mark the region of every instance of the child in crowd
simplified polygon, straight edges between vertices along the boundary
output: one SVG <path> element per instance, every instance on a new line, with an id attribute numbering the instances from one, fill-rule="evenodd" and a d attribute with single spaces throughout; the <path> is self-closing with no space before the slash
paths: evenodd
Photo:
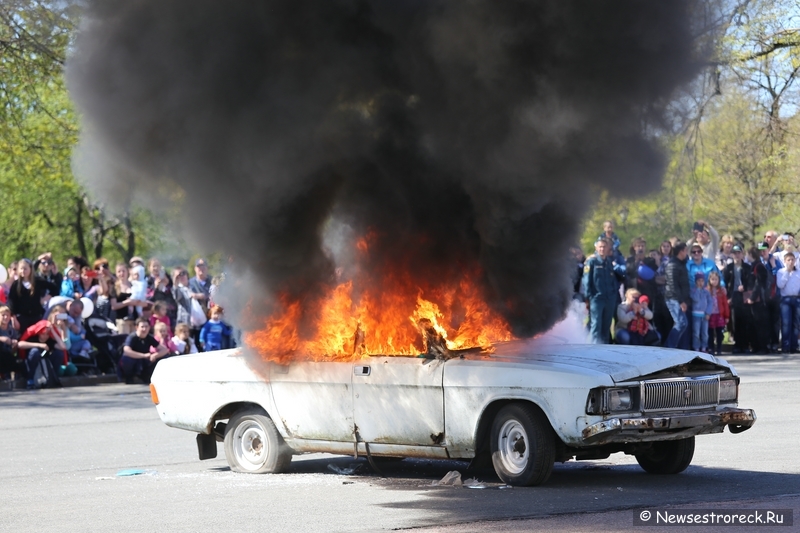
<path id="1" fill-rule="evenodd" d="M 79 290 L 80 278 L 76 268 L 73 266 L 69 266 L 65 269 L 61 289 L 60 296 L 66 297 L 71 299 L 74 298 L 80 298 L 81 294 Z"/>
<path id="2" fill-rule="evenodd" d="M 178 353 L 178 349 L 172 341 L 171 338 L 169 328 L 166 323 L 160 321 L 154 322 L 153 331 L 153 335 L 155 339 L 160 345 L 165 347 L 168 351 L 169 355 L 173 355 Z M 157 353 L 157 348 L 151 346 L 150 353 Z M 151 317 L 151 319 L 155 317 Z"/>
<path id="3" fill-rule="evenodd" d="M 727 296 L 726 289 L 720 285 L 720 274 L 713 270 L 709 275 L 708 281 L 709 285 L 708 289 L 712 297 L 712 311 L 709 320 L 709 328 L 708 332 L 709 342 L 709 353 L 720 355 L 724 333 L 724 330 L 730 318 L 730 308 Z"/>
<path id="4" fill-rule="evenodd" d="M 80 358 L 81 362 L 91 361 L 90 352 L 92 348 L 91 344 L 86 338 L 86 331 L 83 325 L 81 317 L 79 313 L 75 317 L 65 312 L 66 316 L 62 318 L 65 320 L 68 331 L 68 340 L 69 346 L 67 350 L 70 356 L 74 358 Z M 80 299 L 71 303 L 72 307 L 80 303 Z M 80 305 L 81 312 L 84 307 Z"/>
<path id="5" fill-rule="evenodd" d="M 130 270 L 131 300 L 137 300 L 143 302 L 147 300 L 147 284 L 145 279 L 144 268 L 140 265 L 135 265 Z M 136 309 L 138 316 L 143 316 L 143 310 L 142 306 L 137 306 Z"/>
<path id="6" fill-rule="evenodd" d="M 214 305 L 210 311 L 210 318 L 203 327 L 200 334 L 200 342 L 204 351 L 208 351 L 226 349 L 232 347 L 231 339 L 232 331 L 232 327 L 222 322 L 223 314 L 223 309 L 218 305 Z"/>
<path id="7" fill-rule="evenodd" d="M 73 343 L 71 343 L 69 326 L 69 316 L 62 305 L 56 305 L 49 310 L 48 321 L 55 326 L 54 331 L 61 339 L 69 354 Z M 56 368 L 59 376 L 74 376 L 77 372 L 77 368 L 73 362 L 68 360 Z"/>
<path id="8" fill-rule="evenodd" d="M 16 351 L 19 338 L 19 333 L 14 327 L 11 319 L 12 315 L 9 307 L 5 306 L 0 306 L 0 376 L 11 376 L 12 373 L 18 370 L 17 364 Z"/>
<path id="9" fill-rule="evenodd" d="M 705 276 L 701 271 L 695 274 L 695 287 L 691 289 L 692 311 L 692 333 L 693 337 L 692 348 L 696 351 L 708 352 L 708 328 L 710 316 L 713 311 L 713 303 L 711 294 L 705 287 Z"/>
<path id="10" fill-rule="evenodd" d="M 157 323 L 163 323 L 167 328 L 167 339 L 172 337 L 170 318 L 166 315 L 166 305 L 162 302 L 155 302 L 152 307 L 153 311 L 151 316 L 149 318 L 149 322 L 154 331 Z"/>
<path id="11" fill-rule="evenodd" d="M 177 353 L 182 354 L 191 354 L 198 353 L 198 350 L 192 338 L 191 337 L 189 324 L 184 323 L 177 323 L 175 330 L 175 335 L 172 339 L 172 342 L 176 348 Z"/>

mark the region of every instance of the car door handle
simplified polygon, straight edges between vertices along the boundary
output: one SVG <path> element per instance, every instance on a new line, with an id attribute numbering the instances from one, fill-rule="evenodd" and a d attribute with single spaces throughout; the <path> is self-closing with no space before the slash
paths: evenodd
<path id="1" fill-rule="evenodd" d="M 370 374 L 371 369 L 369 365 L 356 365 L 358 366 L 354 366 L 354 375 L 363 376 L 369 376 Z"/>

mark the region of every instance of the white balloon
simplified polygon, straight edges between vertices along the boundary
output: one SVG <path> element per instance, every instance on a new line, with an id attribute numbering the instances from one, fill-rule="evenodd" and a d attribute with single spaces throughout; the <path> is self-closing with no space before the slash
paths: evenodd
<path id="1" fill-rule="evenodd" d="M 8 278 L 8 273 L 6 268 L 1 264 L 0 265 L 0 283 L 4 283 Z"/>
<path id="2" fill-rule="evenodd" d="M 66 306 L 66 303 L 73 300 L 73 298 L 66 297 L 62 296 L 54 296 L 49 300 L 48 305 L 48 310 L 52 308 L 57 305 L 62 305 Z"/>
<path id="3" fill-rule="evenodd" d="M 94 305 L 91 299 L 87 297 L 84 297 L 80 299 L 84 306 L 81 316 L 85 319 L 91 316 L 94 310 Z"/>

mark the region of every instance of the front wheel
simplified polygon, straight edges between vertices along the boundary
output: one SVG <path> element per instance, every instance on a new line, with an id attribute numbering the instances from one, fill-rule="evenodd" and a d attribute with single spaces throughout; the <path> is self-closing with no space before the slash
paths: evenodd
<path id="1" fill-rule="evenodd" d="M 247 473 L 277 473 L 285 470 L 291 461 L 291 450 L 286 446 L 273 421 L 262 410 L 254 408 L 247 408 L 236 412 L 230 419 L 226 426 L 224 441 L 224 448 L 228 464 L 233 471 Z"/>
<path id="2" fill-rule="evenodd" d="M 651 474 L 657 474 L 666 475 L 677 474 L 685 470 L 691 463 L 695 447 L 695 437 L 691 437 L 686 439 L 667 441 L 660 441 L 652 443 L 648 450 L 644 452 L 635 454 L 635 458 L 642 469 Z"/>
<path id="3" fill-rule="evenodd" d="M 511 404 L 502 408 L 496 416 L 492 425 L 490 447 L 494 469 L 501 480 L 510 485 L 523 486 L 539 485 L 547 481 L 552 472 L 555 460 L 555 435 L 545 415 L 533 406 L 524 404 Z"/>

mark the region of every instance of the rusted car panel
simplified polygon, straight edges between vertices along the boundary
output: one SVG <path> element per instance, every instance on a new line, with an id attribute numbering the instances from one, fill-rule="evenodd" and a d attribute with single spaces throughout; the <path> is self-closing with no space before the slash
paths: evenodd
<path id="1" fill-rule="evenodd" d="M 441 446 L 431 446 L 399 445 L 361 442 L 357 443 L 350 443 L 296 439 L 290 439 L 286 441 L 289 446 L 298 452 L 329 453 L 343 455 L 357 455 L 363 457 L 367 456 L 367 444 L 369 444 L 369 453 L 376 456 L 425 458 L 432 459 L 445 459 L 449 458 L 446 448 Z"/>
<path id="2" fill-rule="evenodd" d="M 444 403 L 442 386 L 443 370 L 446 363 L 442 360 L 411 357 L 375 357 L 353 364 L 352 380 L 355 423 L 359 441 L 388 444 L 427 446 L 443 444 L 445 429 Z"/>
<path id="3" fill-rule="evenodd" d="M 353 364 L 342 362 L 297 362 L 287 365 L 270 364 L 270 387 L 279 418 L 274 419 L 284 438 L 353 442 L 354 437 L 352 380 Z"/>

